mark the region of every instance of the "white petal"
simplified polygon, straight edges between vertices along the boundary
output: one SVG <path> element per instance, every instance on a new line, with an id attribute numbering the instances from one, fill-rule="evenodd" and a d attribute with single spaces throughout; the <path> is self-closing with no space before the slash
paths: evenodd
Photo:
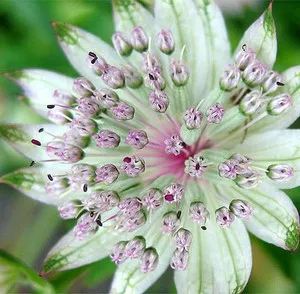
<path id="1" fill-rule="evenodd" d="M 249 135 L 242 144 L 236 145 L 234 148 L 233 153 L 239 153 L 249 157 L 254 161 L 255 165 L 265 169 L 272 164 L 287 164 L 292 166 L 296 172 L 295 173 L 291 180 L 284 182 L 273 182 L 273 184 L 280 188 L 292 188 L 300 185 L 300 150 L 299 146 L 300 138 L 300 130 L 275 130 L 273 131 L 265 132 L 257 134 Z"/>
<path id="2" fill-rule="evenodd" d="M 43 117 L 48 118 L 47 114 L 49 110 L 47 109 L 47 105 L 56 103 L 53 96 L 55 90 L 60 90 L 67 91 L 74 95 L 74 91 L 72 90 L 73 84 L 73 79 L 69 77 L 53 72 L 44 70 L 34 69 L 26 69 L 24 70 L 8 73 L 5 75 L 21 86 L 25 93 L 25 99 L 29 99 L 28 104 Z"/>
<path id="3" fill-rule="evenodd" d="M 272 68 L 275 61 L 276 60 L 277 48 L 276 30 L 272 13 L 272 1 L 269 6 L 266 10 L 247 30 L 241 40 L 237 48 L 236 53 L 240 50 L 245 43 L 249 49 L 250 48 L 255 51 L 259 60 L 267 65 Z"/>
<path id="4" fill-rule="evenodd" d="M 220 10 L 215 3 L 211 0 L 193 0 L 194 3 L 201 18 L 205 32 L 205 38 L 207 43 L 208 53 L 208 57 L 210 61 L 208 73 L 210 78 L 210 90 L 217 86 L 219 79 L 220 74 L 224 69 L 225 64 L 229 61 L 230 57 L 230 44 L 229 42 L 226 28 L 222 14 Z"/>
<path id="5" fill-rule="evenodd" d="M 248 130 L 254 132 L 261 131 L 265 131 L 275 129 L 283 129 L 288 127 L 297 120 L 300 115 L 300 66 L 296 66 L 289 69 L 282 73 L 282 78 L 285 85 L 280 89 L 284 93 L 289 93 L 292 97 L 293 104 L 292 107 L 282 114 L 278 116 L 269 116 L 263 119 Z"/>
<path id="6" fill-rule="evenodd" d="M 264 182 L 257 188 L 245 191 L 234 185 L 232 188 L 222 187 L 224 192 L 232 198 L 244 199 L 250 202 L 254 209 L 253 216 L 248 220 L 244 222 L 248 230 L 259 238 L 287 250 L 296 250 L 299 244 L 299 215 L 297 210 L 288 196 L 283 192 L 279 190 L 273 185 L 269 183 Z"/>
<path id="7" fill-rule="evenodd" d="M 115 51 L 111 46 L 107 44 L 99 38 L 81 29 L 71 25 L 59 22 L 53 22 L 52 24 L 57 35 L 58 40 L 64 52 L 68 58 L 73 67 L 83 76 L 89 79 L 96 87 L 100 87 L 104 85 L 100 77 L 96 74 L 93 71 L 89 66 L 87 59 L 89 52 L 93 52 L 102 57 L 110 64 L 113 65 L 117 64 L 120 60 L 120 58 Z"/>
<path id="8" fill-rule="evenodd" d="M 187 64 L 190 70 L 190 77 L 187 86 L 189 90 L 190 100 L 193 101 L 196 97 L 200 97 L 206 94 L 210 89 L 207 85 L 209 78 L 209 68 L 211 60 L 208 57 L 208 46 L 202 21 L 198 14 L 195 6 L 192 0 L 187 0 L 167 1 L 159 0 L 155 2 L 155 9 L 154 9 L 156 21 L 158 23 L 158 27 L 171 30 L 174 36 L 177 50 L 175 58 L 180 59 L 180 52 L 185 44 L 186 48 L 183 55 L 183 59 Z"/>
<path id="9" fill-rule="evenodd" d="M 5 141 L 19 152 L 32 160 L 37 161 L 49 159 L 46 152 L 44 147 L 35 145 L 31 143 L 31 139 L 37 139 L 43 144 L 53 141 L 53 137 L 45 132 L 38 133 L 38 129 L 43 128 L 51 134 L 59 136 L 62 135 L 66 127 L 64 126 L 59 126 L 52 124 L 29 125 L 13 124 L 0 124 L 0 138 L 4 139 Z"/>
<path id="10" fill-rule="evenodd" d="M 150 272 L 146 273 L 142 273 L 139 268 L 141 266 L 137 260 L 126 260 L 123 264 L 119 265 L 112 283 L 111 290 L 110 292 L 113 294 L 117 294 L 121 293 L 132 294 L 144 293 L 163 273 L 169 265 L 172 254 L 175 248 L 174 247 L 172 238 L 168 235 L 163 235 L 160 229 L 161 217 L 159 216 L 152 224 L 149 228 L 144 236 L 146 240 L 146 247 L 153 247 L 156 249 L 159 256 L 159 261 L 156 269 Z"/>

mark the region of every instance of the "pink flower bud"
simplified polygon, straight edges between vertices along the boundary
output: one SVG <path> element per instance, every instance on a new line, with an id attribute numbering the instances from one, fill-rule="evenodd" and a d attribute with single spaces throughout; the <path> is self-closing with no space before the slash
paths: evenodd
<path id="1" fill-rule="evenodd" d="M 162 30 L 158 33 L 157 38 L 158 46 L 161 51 L 166 54 L 170 54 L 174 51 L 175 47 L 175 43 L 174 38 L 171 31 L 169 30 Z"/>
<path id="2" fill-rule="evenodd" d="M 124 120 L 129 120 L 133 119 L 135 111 L 135 109 L 131 106 L 121 101 L 116 106 L 112 107 L 111 108 L 112 113 L 115 117 L 116 119 L 121 121 Z"/>
<path id="3" fill-rule="evenodd" d="M 186 173 L 193 177 L 201 178 L 207 168 L 207 163 L 205 163 L 205 161 L 203 157 L 199 156 L 196 156 L 193 158 L 190 157 L 185 163 L 186 167 L 185 168 L 185 173 Z"/>
<path id="4" fill-rule="evenodd" d="M 178 249 L 177 248 L 174 252 L 173 257 L 172 255 L 171 263 L 170 265 L 172 269 L 177 270 L 184 270 L 187 268 L 189 257 L 189 253 L 186 251 L 182 251 Z"/>
<path id="5" fill-rule="evenodd" d="M 120 137 L 115 133 L 111 131 L 107 130 L 101 130 L 99 133 L 92 135 L 92 137 L 95 141 L 96 142 L 96 146 L 102 148 L 114 148 L 119 146 L 120 141 Z"/>
<path id="6" fill-rule="evenodd" d="M 184 86 L 188 82 L 189 76 L 189 70 L 185 63 L 181 60 L 175 60 L 171 62 L 170 67 L 170 73 L 173 83 L 177 86 Z"/>
<path id="7" fill-rule="evenodd" d="M 222 208 L 217 209 L 215 213 L 216 215 L 216 221 L 219 226 L 223 228 L 229 228 L 233 222 L 235 218 L 234 214 L 229 210 L 225 207 L 220 207 Z"/>
<path id="8" fill-rule="evenodd" d="M 163 217 L 162 222 L 162 226 L 161 226 L 163 234 L 167 234 L 176 231 L 180 224 L 180 220 L 178 217 L 176 212 L 167 212 Z"/>
<path id="9" fill-rule="evenodd" d="M 96 170 L 96 176 L 95 181 L 96 183 L 103 182 L 109 185 L 116 181 L 119 175 L 119 172 L 117 168 L 112 164 L 106 164 Z"/>
<path id="10" fill-rule="evenodd" d="M 133 29 L 131 33 L 131 43 L 133 47 L 136 51 L 141 52 L 146 51 L 148 48 L 148 41 L 149 43 L 148 37 L 142 27 L 137 27 Z"/>
<path id="11" fill-rule="evenodd" d="M 193 108 L 189 108 L 185 113 L 183 118 L 186 126 L 189 129 L 193 129 L 200 128 L 202 119 L 202 113 L 199 111 Z"/>
<path id="12" fill-rule="evenodd" d="M 120 55 L 125 56 L 129 56 L 131 53 L 133 48 L 132 47 L 129 41 L 126 37 L 122 32 L 117 32 L 113 34 L 112 39 L 113 44 L 115 49 Z"/>
<path id="13" fill-rule="evenodd" d="M 97 116 L 97 115 L 99 111 L 99 107 L 97 103 L 93 101 L 90 97 L 83 97 L 79 99 L 78 100 L 78 111 L 82 113 L 84 116 L 88 117 L 92 117 Z"/>
<path id="14" fill-rule="evenodd" d="M 195 222 L 201 225 L 204 225 L 209 217 L 209 213 L 205 206 L 202 202 L 192 202 L 189 209 L 189 215 L 192 219 Z"/>
<path id="15" fill-rule="evenodd" d="M 170 138 L 165 140 L 164 143 L 166 147 L 165 148 L 165 152 L 168 153 L 175 154 L 173 155 L 178 156 L 183 148 L 184 148 L 184 143 L 181 139 L 177 134 L 173 134 Z"/>
<path id="16" fill-rule="evenodd" d="M 146 249 L 141 258 L 141 264 L 140 268 L 141 272 L 145 273 L 150 272 L 156 269 L 157 266 L 159 261 L 159 257 L 157 252 L 156 249 L 155 249 L 151 247 Z"/>
<path id="17" fill-rule="evenodd" d="M 267 106 L 267 110 L 268 114 L 276 116 L 281 114 L 288 110 L 291 107 L 292 103 L 292 97 L 288 94 L 286 92 L 275 97 L 271 100 Z"/>
<path id="18" fill-rule="evenodd" d="M 253 208 L 248 201 L 237 199 L 233 200 L 232 200 L 229 207 L 230 210 L 236 217 L 247 220 L 248 219 L 253 215 Z"/>
<path id="19" fill-rule="evenodd" d="M 282 182 L 290 180 L 294 175 L 294 170 L 292 166 L 284 164 L 272 164 L 274 165 L 270 165 L 267 170 L 268 170 L 267 175 L 269 178 L 277 182 Z"/>
<path id="20" fill-rule="evenodd" d="M 216 103 L 216 104 L 212 106 L 208 109 L 206 113 L 207 121 L 210 123 L 219 124 L 223 118 L 224 114 L 225 111 L 223 107 L 220 103 Z"/>
<path id="21" fill-rule="evenodd" d="M 75 79 L 73 83 L 73 90 L 82 96 L 89 96 L 91 93 L 92 95 L 92 90 L 94 90 L 94 86 L 90 81 L 83 77 L 78 77 L 80 78 Z"/>
<path id="22" fill-rule="evenodd" d="M 103 73 L 101 76 L 101 78 L 105 84 L 109 87 L 114 89 L 118 89 L 124 87 L 125 83 L 125 78 L 123 73 L 121 70 L 114 66 L 108 66 L 103 72 Z"/>
<path id="23" fill-rule="evenodd" d="M 151 92 L 149 95 L 149 102 L 153 110 L 157 112 L 162 113 L 166 112 L 167 109 L 169 105 L 169 101 L 168 97 L 166 93 L 161 91 L 154 91 L 156 92 Z"/>
<path id="24" fill-rule="evenodd" d="M 241 79 L 241 73 L 239 69 L 233 65 L 230 66 L 226 68 L 220 79 L 220 88 L 223 90 L 227 91 L 231 91 L 237 87 Z"/>
<path id="25" fill-rule="evenodd" d="M 144 148 L 149 142 L 148 137 L 146 132 L 142 130 L 130 130 L 125 140 L 125 143 L 135 148 L 140 149 Z"/>
<path id="26" fill-rule="evenodd" d="M 127 176 L 131 177 L 135 177 L 138 176 L 145 171 L 145 164 L 143 159 L 136 156 L 133 156 L 129 157 L 125 157 L 123 160 L 123 164 L 122 164 L 120 169 L 124 172 L 125 172 Z"/>

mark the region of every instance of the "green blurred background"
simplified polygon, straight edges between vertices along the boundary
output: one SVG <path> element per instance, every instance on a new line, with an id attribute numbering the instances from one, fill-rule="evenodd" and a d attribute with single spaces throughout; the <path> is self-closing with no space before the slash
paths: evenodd
<path id="1" fill-rule="evenodd" d="M 70 23 L 92 32 L 108 42 L 113 31 L 111 0 L 86 1 L 80 0 L 33 1 L 15 0 L 0 0 L 0 73 L 23 68 L 44 68 L 75 76 L 75 72 L 68 63 L 58 45 L 50 24 L 51 20 L 57 20 Z M 72 224 L 60 221 L 54 208 L 36 202 L 21 195 L 7 186 L 0 184 L 0 247 L 21 259 L 37 271 L 41 268 L 41 263 L 47 251 Z M 254 265 L 250 283 L 245 290 L 250 293 L 300 293 L 300 255 L 287 252 L 253 238 L 253 245 Z M 278 40 L 278 58 L 274 68 L 279 71 L 300 63 L 300 1 L 275 0 L 274 7 L 274 15 L 277 26 Z M 89 266 L 56 275 L 50 278 L 57 292 L 106 293 L 115 267 L 108 259 Z M 17 96 L 21 93 L 20 89 L 3 77 L 0 77 L 0 121 L 30 123 L 38 122 L 42 120 L 18 101 Z M 268 1 L 259 1 L 253 0 L 253 5 L 246 6 L 242 13 L 237 15 L 226 15 L 226 21 L 233 49 L 236 46 L 245 29 L 257 18 L 268 4 Z M 0 141 L 0 176 L 22 166 L 28 166 L 29 160 L 25 159 Z M 167 272 L 147 293 L 175 293 L 171 272 Z M 299 211 L 300 205 L 299 189 L 288 191 Z"/>

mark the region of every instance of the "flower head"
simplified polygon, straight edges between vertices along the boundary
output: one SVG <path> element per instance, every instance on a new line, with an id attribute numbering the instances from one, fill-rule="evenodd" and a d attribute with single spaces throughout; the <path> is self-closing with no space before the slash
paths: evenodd
<path id="1" fill-rule="evenodd" d="M 0 178 L 2 182 L 10 183 L 31 197 L 57 206 L 61 218 L 76 218 L 75 228 L 52 249 L 47 258 L 44 271 L 68 269 L 95 261 L 109 255 L 118 267 L 112 286 L 112 292 L 143 292 L 170 266 L 175 272 L 175 283 L 179 293 L 214 292 L 241 293 L 249 279 L 251 268 L 251 251 L 247 230 L 266 241 L 289 250 L 295 250 L 299 242 L 299 221 L 298 214 L 291 201 L 280 189 L 296 187 L 299 183 L 299 131 L 286 129 L 299 115 L 299 66 L 280 74 L 272 69 L 276 54 L 276 34 L 270 5 L 264 13 L 245 33 L 234 55 L 230 56 L 229 44 L 221 13 L 213 2 L 200 0 L 156 1 L 153 15 L 135 0 L 124 1 L 114 0 L 116 32 L 112 37 L 112 47 L 90 34 L 73 26 L 57 22 L 53 23 L 60 45 L 81 77 L 73 79 L 53 72 L 38 70 L 24 70 L 9 74 L 24 90 L 30 104 L 38 113 L 52 122 L 42 126 L 0 125 L 0 135 L 32 160 L 31 167 Z M 225 255 L 228 261 L 226 266 L 219 266 Z"/>

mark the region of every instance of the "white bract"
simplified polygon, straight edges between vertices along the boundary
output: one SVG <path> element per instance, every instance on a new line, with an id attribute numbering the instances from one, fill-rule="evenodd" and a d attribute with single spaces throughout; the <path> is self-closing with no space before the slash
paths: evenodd
<path id="1" fill-rule="evenodd" d="M 259 19 L 245 32 L 234 55 L 230 56 L 230 47 L 222 16 L 217 6 L 211 0 L 156 0 L 153 15 L 135 0 L 121 1 L 114 0 L 116 31 L 112 38 L 114 48 L 93 35 L 71 25 L 55 22 L 53 26 L 62 49 L 81 77 L 75 79 L 44 70 L 24 70 L 6 74 L 23 88 L 29 105 L 41 115 L 54 123 L 43 125 L 0 125 L 0 135 L 19 151 L 32 160 L 30 167 L 2 177 L 1 181 L 12 185 L 34 199 L 57 206 L 62 217 L 78 219 L 75 228 L 58 242 L 48 254 L 43 272 L 70 269 L 99 260 L 109 255 L 118 266 L 112 285 L 111 293 L 143 293 L 170 266 L 175 272 L 175 282 L 178 293 L 239 293 L 243 291 L 251 272 L 251 250 L 247 230 L 266 241 L 288 250 L 296 250 L 299 242 L 299 219 L 297 211 L 289 198 L 279 189 L 297 187 L 300 182 L 300 131 L 286 129 L 298 118 L 300 111 L 300 67 L 294 67 L 280 74 L 273 70 L 277 47 L 271 4 Z"/>

